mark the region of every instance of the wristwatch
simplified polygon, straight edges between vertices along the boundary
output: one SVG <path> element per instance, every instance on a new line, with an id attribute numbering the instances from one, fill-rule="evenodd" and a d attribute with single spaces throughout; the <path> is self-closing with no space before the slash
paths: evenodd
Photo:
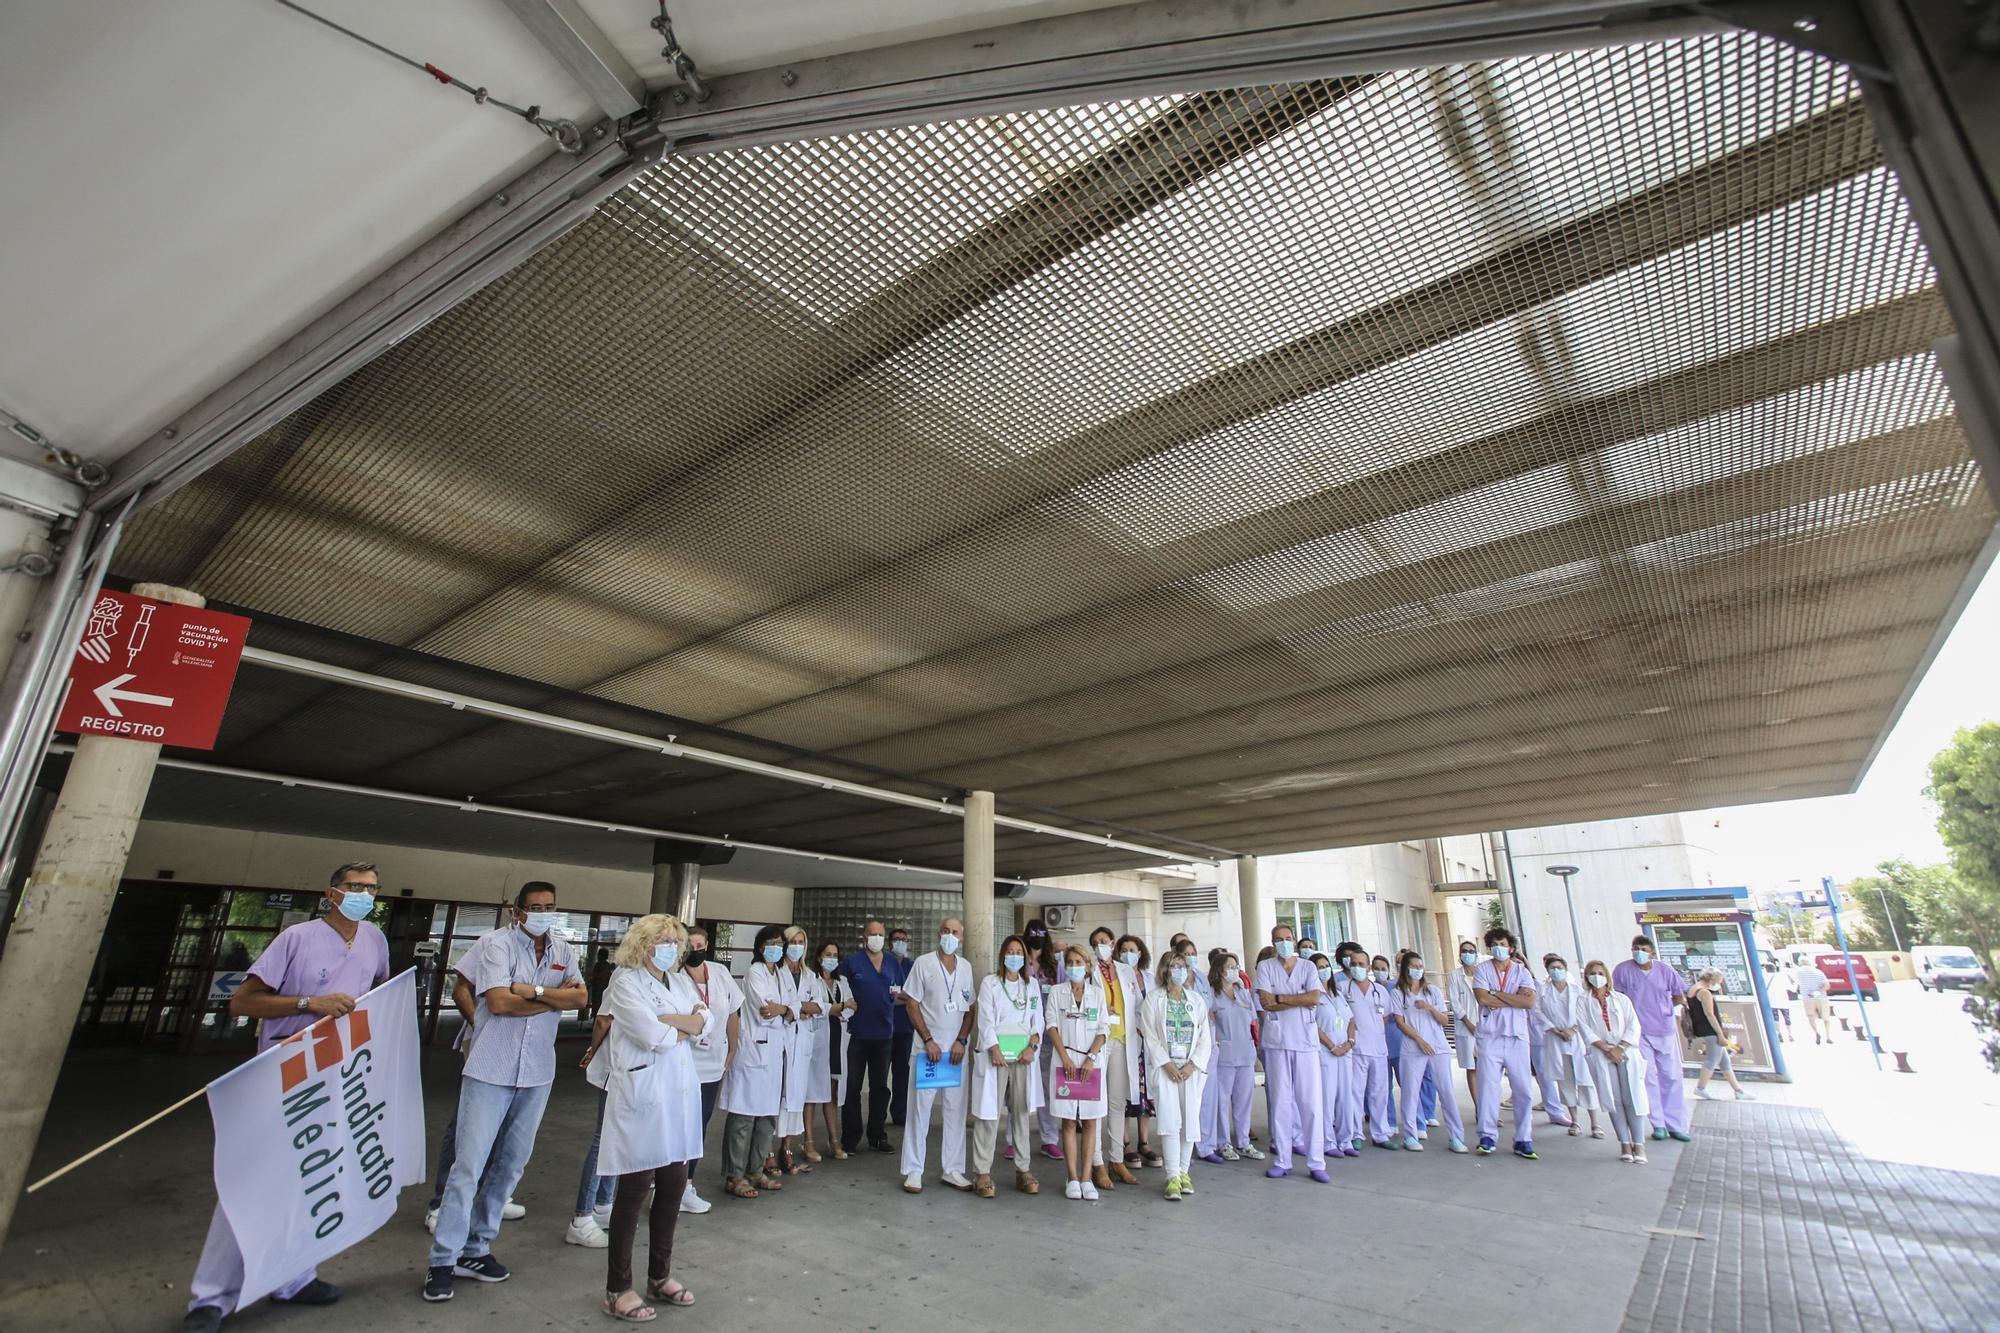
<path id="1" fill-rule="evenodd" d="M 538 999 L 542 999 L 545 993 L 545 989 L 542 985 L 538 984 L 533 987 L 534 998 Z"/>
<path id="2" fill-rule="evenodd" d="M 308 1010 L 310 1002 L 310 997 L 301 995 L 296 999 L 296 1010 L 302 1013 Z"/>

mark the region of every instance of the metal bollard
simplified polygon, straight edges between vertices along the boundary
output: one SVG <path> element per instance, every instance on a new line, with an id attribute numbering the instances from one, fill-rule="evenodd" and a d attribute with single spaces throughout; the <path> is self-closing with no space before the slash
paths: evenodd
<path id="1" fill-rule="evenodd" d="M 1906 1073 L 1916 1073 L 1909 1063 L 1908 1052 L 1904 1051 L 1894 1051 L 1893 1054 L 1896 1062 L 1897 1072 Z"/>

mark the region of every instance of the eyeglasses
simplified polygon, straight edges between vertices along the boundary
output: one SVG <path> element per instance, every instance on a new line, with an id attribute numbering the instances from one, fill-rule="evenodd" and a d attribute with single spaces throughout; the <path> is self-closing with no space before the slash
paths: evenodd
<path id="1" fill-rule="evenodd" d="M 379 891 L 379 884 L 354 881 L 347 881 L 335 887 L 345 891 L 363 891 L 373 894 Z"/>

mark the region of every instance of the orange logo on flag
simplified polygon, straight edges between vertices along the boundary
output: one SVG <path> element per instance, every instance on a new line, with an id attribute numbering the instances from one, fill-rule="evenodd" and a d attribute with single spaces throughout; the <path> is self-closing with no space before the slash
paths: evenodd
<path id="1" fill-rule="evenodd" d="M 338 1064 L 346 1054 L 367 1044 L 371 1036 L 367 1012 L 357 1009 L 342 1018 L 325 1018 L 308 1028 L 284 1038 L 280 1045 L 297 1045 L 299 1049 L 281 1060 L 281 1092 L 288 1093 L 306 1080 L 310 1072 L 322 1072 Z M 347 1025 L 347 1040 L 344 1048 L 339 1025 L 344 1021 Z"/>

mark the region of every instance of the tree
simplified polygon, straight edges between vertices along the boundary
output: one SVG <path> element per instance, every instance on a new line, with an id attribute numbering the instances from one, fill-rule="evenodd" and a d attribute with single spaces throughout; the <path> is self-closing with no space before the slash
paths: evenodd
<path id="1" fill-rule="evenodd" d="M 1938 805 L 1938 830 L 1951 855 L 1954 874 L 1951 882 L 1919 898 L 1919 913 L 1941 942 L 1969 941 L 1992 969 L 1996 945 L 2000 943 L 2000 722 L 1987 722 L 1975 727 L 1958 729 L 1951 744 L 1932 758 L 1931 781 L 1924 794 Z M 1990 1068 L 2000 1073 L 2000 985 L 1988 980 L 1964 1005 L 1984 1039 L 1984 1054 Z"/>
<path id="2" fill-rule="evenodd" d="M 1485 900 L 1482 913 L 1482 935 L 1485 930 L 1497 928 L 1506 929 L 1504 902 L 1497 896 Z"/>
<path id="3" fill-rule="evenodd" d="M 1921 887 L 1940 876 L 1949 877 L 1953 872 L 1946 866 L 1916 867 L 1905 859 L 1896 858 L 1877 864 L 1878 875 L 1857 878 L 1844 889 L 1848 898 L 1858 909 L 1863 919 L 1854 930 L 1857 946 L 1872 949 L 1913 948 L 1930 940 L 1917 906 Z"/>

